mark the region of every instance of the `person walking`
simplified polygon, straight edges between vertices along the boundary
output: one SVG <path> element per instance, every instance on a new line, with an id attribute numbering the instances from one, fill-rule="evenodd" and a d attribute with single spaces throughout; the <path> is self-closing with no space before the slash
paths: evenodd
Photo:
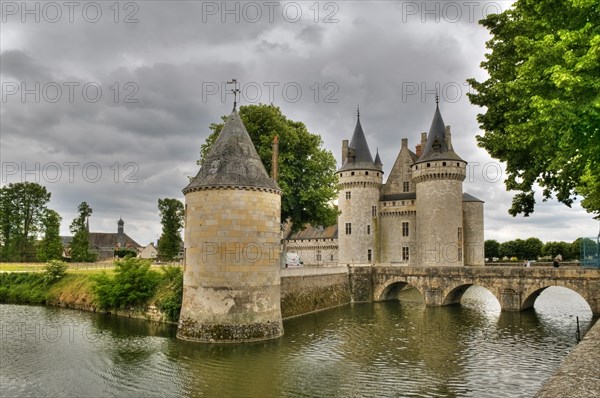
<path id="1" fill-rule="evenodd" d="M 562 261 L 562 257 L 559 253 L 554 259 L 553 263 L 553 267 L 558 268 L 560 264 L 560 261 Z"/>

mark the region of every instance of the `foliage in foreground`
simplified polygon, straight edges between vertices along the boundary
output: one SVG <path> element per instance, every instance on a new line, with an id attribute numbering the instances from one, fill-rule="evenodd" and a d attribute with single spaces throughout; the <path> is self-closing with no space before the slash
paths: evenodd
<path id="1" fill-rule="evenodd" d="M 480 22 L 493 36 L 486 44 L 490 51 L 481 65 L 490 75 L 486 81 L 467 80 L 477 92 L 468 94 L 472 103 L 486 108 L 486 112 L 477 116 L 485 135 L 477 137 L 480 146 L 484 148 L 495 158 L 506 162 L 506 189 L 516 191 L 509 213 L 514 216 L 521 213 L 527 216 L 533 212 L 535 203 L 534 190 L 538 184 L 545 200 L 553 195 L 561 202 L 571 207 L 579 194 L 583 197 L 582 206 L 589 212 L 600 218 L 600 120 L 600 3 L 596 0 L 518 0 L 507 10 L 499 14 L 490 14 Z"/>
<path id="2" fill-rule="evenodd" d="M 183 271 L 178 267 L 169 267 L 161 266 L 164 273 L 162 282 L 167 284 L 168 294 L 158 298 L 156 303 L 160 311 L 164 313 L 168 320 L 173 321 L 178 321 L 182 303 L 183 291 Z"/>
<path id="3" fill-rule="evenodd" d="M 141 304 L 153 296 L 157 287 L 161 280 L 161 275 L 157 272 L 150 269 L 151 261 L 132 257 L 126 257 L 126 259 L 115 261 L 115 272 L 114 276 L 110 276 L 103 272 L 99 275 L 93 277 L 95 282 L 93 289 L 100 308 L 107 309 L 111 308 L 120 309 Z"/>

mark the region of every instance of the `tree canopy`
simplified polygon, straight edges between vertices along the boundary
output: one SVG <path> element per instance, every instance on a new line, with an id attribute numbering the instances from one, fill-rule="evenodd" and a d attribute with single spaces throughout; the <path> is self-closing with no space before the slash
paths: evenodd
<path id="1" fill-rule="evenodd" d="M 164 199 L 158 199 L 158 207 L 160 214 L 162 229 L 162 233 L 158 243 L 158 251 L 162 259 L 169 261 L 174 259 L 180 251 L 182 241 L 181 234 L 181 230 L 184 224 L 184 205 L 177 199 L 166 198 Z"/>
<path id="2" fill-rule="evenodd" d="M 46 209 L 46 205 L 50 199 L 51 195 L 44 186 L 30 182 L 22 182 L 18 183 L 12 183 L 0 188 L 0 256 L 3 261 L 29 261 L 34 260 L 36 256 L 34 243 L 38 232 L 42 229 L 42 222 Z"/>
<path id="3" fill-rule="evenodd" d="M 63 248 L 60 236 L 60 226 L 62 218 L 56 211 L 47 208 L 42 219 L 42 223 L 43 239 L 39 242 L 38 253 L 38 259 L 41 261 L 59 260 L 62 258 Z"/>
<path id="4" fill-rule="evenodd" d="M 486 81 L 467 80 L 477 92 L 468 94 L 472 103 L 488 109 L 477 117 L 485 134 L 477 137 L 479 145 L 487 150 L 493 157 L 505 162 L 507 172 L 506 189 L 516 191 L 509 213 L 514 216 L 521 213 L 527 216 L 534 211 L 535 201 L 534 194 L 535 184 L 541 187 L 544 200 L 554 196 L 569 207 L 579 194 L 583 197 L 582 206 L 599 218 L 600 213 L 600 4 L 597 0 L 517 0 L 511 8 L 500 14 L 491 14 L 479 22 L 492 33 L 492 39 L 486 43 L 490 51 L 481 65 L 490 75 Z"/>
<path id="5" fill-rule="evenodd" d="M 95 261 L 96 257 L 94 254 L 89 251 L 89 242 L 88 219 L 91 215 L 93 211 L 91 207 L 84 200 L 78 207 L 79 214 L 72 222 L 70 226 L 70 230 L 74 235 L 70 245 L 71 251 L 71 257 L 73 261 L 90 262 Z"/>
<path id="6" fill-rule="evenodd" d="M 337 195 L 336 161 L 331 152 L 322 148 L 323 141 L 320 136 L 309 132 L 304 123 L 288 119 L 277 106 L 260 104 L 240 107 L 239 113 L 266 169 L 270 170 L 272 166 L 272 145 L 274 136 L 278 136 L 279 140 L 278 184 L 282 191 L 281 222 L 292 221 L 292 231 L 299 231 L 307 224 L 327 226 L 334 224 L 337 218 L 337 211 L 332 204 Z M 213 131 L 202 146 L 200 164 L 208 153 L 224 124 L 212 123 L 209 128 Z"/>

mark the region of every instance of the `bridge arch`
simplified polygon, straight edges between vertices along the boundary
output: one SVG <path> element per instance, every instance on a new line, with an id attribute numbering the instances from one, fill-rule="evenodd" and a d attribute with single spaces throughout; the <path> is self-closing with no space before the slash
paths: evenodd
<path id="1" fill-rule="evenodd" d="M 600 309 L 597 304 L 598 300 L 593 298 L 588 295 L 586 291 L 581 290 L 578 286 L 568 283 L 559 283 L 554 284 L 541 287 L 537 287 L 531 288 L 525 291 L 523 295 L 523 301 L 521 305 L 521 310 L 529 309 L 534 307 L 535 302 L 542 292 L 551 287 L 562 287 L 568 289 L 573 292 L 577 293 L 588 305 L 593 314 L 596 315 Z"/>
<path id="2" fill-rule="evenodd" d="M 395 278 L 387 281 L 381 286 L 374 291 L 374 301 L 386 301 L 390 300 L 397 299 L 399 294 L 405 287 L 410 286 L 416 288 L 419 292 L 424 301 L 425 299 L 424 292 L 421 287 L 408 281 L 404 278 Z"/>
<path id="3" fill-rule="evenodd" d="M 494 289 L 489 288 L 483 284 L 481 284 L 474 282 L 459 282 L 451 286 L 445 290 L 443 297 L 442 306 L 451 305 L 460 303 L 462 298 L 464 294 L 470 287 L 475 286 L 481 287 L 491 293 L 496 299 L 500 304 L 500 300 L 497 293 Z"/>

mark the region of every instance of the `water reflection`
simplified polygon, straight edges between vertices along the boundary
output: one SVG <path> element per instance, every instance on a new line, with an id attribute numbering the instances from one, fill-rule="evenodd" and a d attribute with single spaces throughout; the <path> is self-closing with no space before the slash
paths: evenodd
<path id="1" fill-rule="evenodd" d="M 284 321 L 286 335 L 276 340 L 250 344 L 208 345 L 176 340 L 174 325 L 160 325 L 144 321 L 54 308 L 1 305 L 2 341 L 0 356 L 0 396 L 232 396 L 257 397 L 436 396 L 497 397 L 532 396 L 575 344 L 574 317 L 579 316 L 583 332 L 590 327 L 592 320 L 587 304 L 574 300 L 569 291 L 550 291 L 545 298 L 541 295 L 535 309 L 519 313 L 501 313 L 496 299 L 486 289 L 471 287 L 463 296 L 463 305 L 426 309 L 418 292 L 401 291 L 400 301 L 350 305 Z M 57 338 L 56 325 L 61 325 L 62 335 Z"/>

